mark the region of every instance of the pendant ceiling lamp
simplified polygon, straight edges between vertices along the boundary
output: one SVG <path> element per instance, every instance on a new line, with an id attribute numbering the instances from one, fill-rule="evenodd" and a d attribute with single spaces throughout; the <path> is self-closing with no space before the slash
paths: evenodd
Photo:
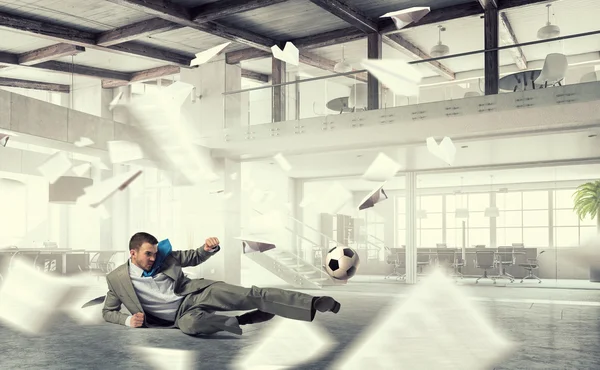
<path id="1" fill-rule="evenodd" d="M 555 38 L 559 36 L 560 36 L 560 28 L 556 25 L 551 24 L 550 19 L 550 10 L 551 4 L 547 4 L 549 5 L 546 5 L 547 9 L 547 22 L 545 26 L 540 28 L 537 32 L 537 35 L 538 39 L 548 39 Z"/>
<path id="2" fill-rule="evenodd" d="M 345 60 L 344 45 L 342 45 L 342 60 L 336 64 L 335 64 L 334 68 L 334 72 L 339 73 L 348 73 L 352 71 L 352 66 Z"/>
<path id="3" fill-rule="evenodd" d="M 438 27 L 439 36 L 438 43 L 431 49 L 430 53 L 431 57 L 438 58 L 436 57 L 441 57 L 446 55 L 449 54 L 450 50 L 448 46 L 442 43 L 441 34 L 442 32 L 446 31 L 446 28 L 440 25 Z"/>

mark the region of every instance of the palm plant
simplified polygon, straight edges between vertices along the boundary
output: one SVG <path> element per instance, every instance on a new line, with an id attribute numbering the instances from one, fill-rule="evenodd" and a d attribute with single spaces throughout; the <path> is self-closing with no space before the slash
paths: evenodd
<path id="1" fill-rule="evenodd" d="M 593 219 L 597 219 L 598 233 L 600 233 L 600 180 L 598 181 L 586 183 L 579 186 L 573 195 L 574 199 L 574 210 L 582 221 L 587 216 Z"/>

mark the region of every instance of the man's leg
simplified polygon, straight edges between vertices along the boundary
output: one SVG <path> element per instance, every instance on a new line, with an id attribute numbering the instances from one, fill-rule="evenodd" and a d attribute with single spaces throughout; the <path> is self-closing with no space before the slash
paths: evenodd
<path id="1" fill-rule="evenodd" d="M 256 287 L 246 288 L 221 282 L 217 282 L 209 286 L 202 291 L 189 296 L 186 300 L 188 306 L 211 312 L 216 311 L 243 311 L 255 309 L 268 313 L 292 319 L 307 321 L 312 321 L 317 310 L 321 312 L 332 311 L 336 313 L 339 309 L 339 303 L 329 297 L 315 297 L 304 293 L 274 288 L 260 288 Z"/>
<path id="2" fill-rule="evenodd" d="M 234 323 L 228 322 L 231 318 L 231 317 L 223 315 L 216 315 L 212 313 L 204 311 L 198 308 L 192 308 L 178 318 L 176 325 L 183 333 L 190 335 L 209 335 L 221 331 L 225 331 L 240 335 L 243 333 L 240 327 Z"/>

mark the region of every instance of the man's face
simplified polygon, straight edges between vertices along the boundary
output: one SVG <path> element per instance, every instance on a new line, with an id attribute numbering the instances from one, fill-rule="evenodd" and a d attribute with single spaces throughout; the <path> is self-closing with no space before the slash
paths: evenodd
<path id="1" fill-rule="evenodd" d="M 149 243 L 145 242 L 141 246 L 138 251 L 134 250 L 131 250 L 130 253 L 132 261 L 135 265 L 141 268 L 146 271 L 150 271 L 152 268 L 156 258 L 157 252 L 157 245 L 153 245 Z"/>

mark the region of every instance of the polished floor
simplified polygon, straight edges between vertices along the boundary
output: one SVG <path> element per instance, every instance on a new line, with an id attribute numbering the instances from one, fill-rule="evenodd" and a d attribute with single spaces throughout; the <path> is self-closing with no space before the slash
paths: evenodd
<path id="1" fill-rule="evenodd" d="M 501 286 L 482 285 L 461 287 L 470 298 L 489 318 L 496 330 L 517 344 L 513 354 L 496 365 L 494 369 L 600 369 L 600 291 L 564 289 L 507 289 Z M 138 354 L 132 351 L 132 346 L 143 346 L 190 350 L 196 353 L 195 369 L 219 370 L 229 368 L 240 351 L 256 345 L 266 324 L 249 327 L 241 338 L 226 333 L 207 338 L 188 337 L 177 330 L 132 329 L 107 323 L 82 326 L 66 316 L 59 316 L 53 324 L 49 333 L 39 337 L 29 337 L 0 325 L 0 369 L 134 369 L 147 370 L 151 368 Z M 346 285 L 327 288 L 326 293 L 335 296 L 343 305 L 339 314 L 325 314 L 318 316 L 314 325 L 322 325 L 338 342 L 328 354 L 314 361 L 295 368 L 300 369 L 327 369 L 394 299 L 405 299 L 416 288 L 400 284 L 363 282 L 359 279 Z M 379 367 L 372 366 L 369 370 L 390 369 L 402 369 L 397 364 L 390 363 Z M 101 281 L 95 290 L 88 292 L 90 298 L 104 290 Z M 430 356 L 442 356 L 439 352 Z"/>

